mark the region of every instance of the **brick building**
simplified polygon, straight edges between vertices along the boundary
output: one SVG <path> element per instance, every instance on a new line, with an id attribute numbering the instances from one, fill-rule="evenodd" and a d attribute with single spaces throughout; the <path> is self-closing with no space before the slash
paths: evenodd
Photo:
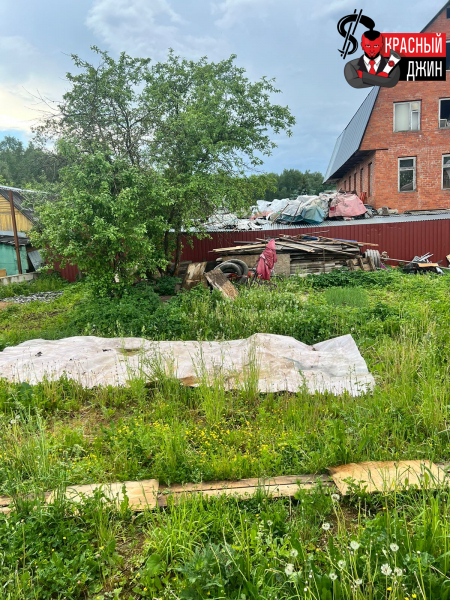
<path id="1" fill-rule="evenodd" d="M 373 88 L 337 141 L 325 177 L 326 182 L 348 191 L 367 192 L 367 203 L 377 208 L 385 206 L 396 208 L 400 211 L 450 207 L 450 1 L 434 16 L 421 33 L 443 33 L 446 37 L 447 81 L 426 82 L 412 81 L 401 81 L 393 88 Z"/>

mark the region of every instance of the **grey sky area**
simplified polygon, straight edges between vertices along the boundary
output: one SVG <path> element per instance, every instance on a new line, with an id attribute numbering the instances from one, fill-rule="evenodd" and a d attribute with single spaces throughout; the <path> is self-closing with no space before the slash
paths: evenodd
<path id="1" fill-rule="evenodd" d="M 277 149 L 265 161 L 265 170 L 281 172 L 285 167 L 325 171 L 336 138 L 367 94 L 367 90 L 354 90 L 343 78 L 344 63 L 338 51 L 344 44 L 335 27 L 340 18 L 360 8 L 375 21 L 377 28 L 383 32 L 419 32 L 443 5 L 443 0 L 414 1 L 410 0 L 380 0 L 376 2 L 337 0 L 318 2 L 311 0 L 43 0 L 4 0 L 0 5 L 0 20 L 2 24 L 0 73 L 2 84 L 0 90 L 0 137 L 13 134 L 26 141 L 42 107 L 37 97 L 42 96 L 57 101 L 67 88 L 65 73 L 72 70 L 70 54 L 75 53 L 87 59 L 94 58 L 88 47 L 94 44 L 116 56 L 122 50 L 131 55 L 163 60 L 169 47 L 185 57 L 194 58 L 205 55 L 215 61 L 237 53 L 237 64 L 245 68 L 251 80 L 264 75 L 275 78 L 281 93 L 276 96 L 277 103 L 289 106 L 297 121 L 291 138 L 279 136 Z M 358 42 L 364 29 L 361 25 L 357 31 Z M 360 49 L 350 59 L 361 54 Z"/>

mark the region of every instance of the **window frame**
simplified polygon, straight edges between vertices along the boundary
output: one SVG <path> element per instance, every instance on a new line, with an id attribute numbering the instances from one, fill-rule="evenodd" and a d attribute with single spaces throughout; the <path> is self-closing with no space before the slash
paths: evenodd
<path id="1" fill-rule="evenodd" d="M 448 157 L 449 159 L 450 157 L 450 153 L 448 153 L 442 155 L 441 166 L 441 190 L 444 191 L 450 191 L 450 184 L 448 188 L 444 188 L 444 158 Z M 450 168 L 450 162 L 449 165 L 448 164 L 447 168 Z"/>
<path id="2" fill-rule="evenodd" d="M 417 192 L 416 170 L 417 170 L 417 156 L 403 156 L 398 158 L 398 193 L 408 193 Z M 413 190 L 400 190 L 400 175 L 401 171 L 411 170 L 411 168 L 413 169 Z M 413 159 L 413 165 L 412 167 L 400 167 L 400 160 L 409 160 Z"/>
<path id="3" fill-rule="evenodd" d="M 441 127 L 440 123 L 441 119 L 441 114 L 440 116 L 441 110 L 441 102 L 444 100 L 446 100 L 450 102 L 450 97 L 446 98 L 439 98 L 439 102 L 438 117 L 438 128 L 441 129 L 450 129 L 450 127 Z"/>
<path id="4" fill-rule="evenodd" d="M 421 100 L 410 100 L 412 101 L 393 102 L 393 132 L 396 133 L 413 132 L 417 132 L 421 131 Z M 411 105 L 414 102 L 418 102 L 419 106 L 418 111 L 409 109 L 409 124 L 410 128 L 406 130 L 401 130 L 395 131 L 395 107 L 398 105 L 407 104 Z M 412 113 L 414 112 L 418 112 L 418 129 L 411 129 L 412 121 Z"/>
<path id="5" fill-rule="evenodd" d="M 450 53 L 449 54 L 450 46 L 450 39 L 447 39 L 446 42 L 446 71 L 449 71 L 450 69 L 450 63 L 449 59 Z"/>
<path id="6" fill-rule="evenodd" d="M 369 163 L 368 164 L 368 197 L 369 199 L 372 195 L 372 177 L 373 163 L 371 162 Z"/>

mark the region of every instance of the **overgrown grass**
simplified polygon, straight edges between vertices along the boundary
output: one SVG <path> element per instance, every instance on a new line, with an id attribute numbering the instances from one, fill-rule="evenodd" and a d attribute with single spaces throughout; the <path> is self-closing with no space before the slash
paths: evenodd
<path id="1" fill-rule="evenodd" d="M 449 499 L 447 489 L 383 496 L 359 494 L 333 501 L 328 489 L 300 493 L 293 501 L 271 499 L 262 495 L 243 503 L 229 498 L 207 501 L 196 497 L 179 505 L 133 517 L 125 504 L 117 510 L 95 498 L 80 509 L 61 501 L 45 508 L 42 492 L 68 484 L 156 478 L 165 483 L 324 472 L 328 466 L 366 460 L 428 459 L 439 462 L 450 462 L 449 295 L 447 279 L 434 276 L 414 277 L 392 271 L 373 273 L 342 273 L 280 281 L 277 289 L 242 289 L 235 304 L 199 288 L 159 305 L 147 290 L 134 291 L 120 302 L 107 300 L 99 310 L 83 284 L 67 286 L 62 297 L 51 303 L 14 306 L 0 312 L 0 338 L 3 345 L 35 337 L 55 338 L 88 333 L 102 335 L 143 335 L 157 339 L 237 339 L 260 331 L 291 335 L 309 344 L 351 332 L 378 383 L 373 393 L 357 397 L 306 394 L 256 394 L 249 371 L 247 384 L 233 392 L 226 391 L 220 373 L 211 387 L 204 379 L 198 388 L 186 388 L 166 374 L 150 387 L 143 377 L 134 379 L 128 388 L 105 387 L 87 391 L 71 381 L 45 382 L 35 386 L 0 381 L 0 492 L 15 497 L 18 511 L 0 518 L 0 588 L 6 599 L 44 598 L 255 598 L 362 599 L 448 598 L 449 594 Z"/>

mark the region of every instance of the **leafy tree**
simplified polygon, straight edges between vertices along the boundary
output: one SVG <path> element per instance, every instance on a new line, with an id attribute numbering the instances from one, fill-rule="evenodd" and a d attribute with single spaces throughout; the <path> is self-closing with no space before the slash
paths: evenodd
<path id="1" fill-rule="evenodd" d="M 322 184 L 323 176 L 320 172 L 311 172 L 308 170 L 304 172 L 296 169 L 285 169 L 280 175 L 272 174 L 275 181 L 275 189 L 271 188 L 266 189 L 265 194 L 265 200 L 270 201 L 276 198 L 289 198 L 294 199 L 299 195 L 315 195 L 330 187 Z"/>
<path id="2" fill-rule="evenodd" d="M 117 61 L 98 49 L 92 48 L 102 59 L 99 66 L 94 66 L 76 56 L 72 56 L 79 74 L 67 76 L 72 88 L 65 94 L 54 115 L 50 115 L 38 130 L 39 136 L 60 139 L 60 148 L 70 149 L 70 166 L 62 170 L 61 200 L 48 202 L 38 209 L 43 233 L 49 226 L 63 229 L 66 225 L 58 220 L 65 202 L 67 209 L 80 193 L 88 205 L 91 201 L 88 193 L 93 166 L 98 160 L 104 170 L 109 164 L 115 175 L 107 183 L 110 206 L 138 190 L 147 190 L 147 207 L 140 212 L 145 202 L 140 200 L 132 209 L 139 212 L 140 239 L 151 255 L 142 265 L 133 253 L 132 267 L 146 267 L 151 263 L 163 267 L 171 260 L 175 246 L 175 263 L 180 259 L 182 234 L 195 228 L 201 235 L 203 222 L 220 208 L 236 211 L 251 204 L 255 197 L 261 197 L 272 180 L 270 176 L 259 175 L 254 172 L 262 163 L 262 156 L 269 155 L 275 146 L 271 133 L 286 131 L 290 136 L 294 120 L 288 108 L 272 103 L 271 98 L 277 91 L 273 81 L 264 77 L 255 84 L 248 80 L 244 70 L 234 64 L 235 56 L 217 63 L 209 62 L 206 57 L 194 62 L 183 59 L 170 52 L 167 61 L 150 66 L 150 59 L 131 58 L 123 52 Z M 66 232 L 54 233 L 51 243 L 55 253 L 73 261 L 79 261 L 82 245 L 80 237 L 80 252 L 74 253 L 73 244 L 66 244 Z M 77 200 L 71 213 L 75 236 L 86 229 L 86 211 Z M 117 236 L 122 237 L 122 227 L 112 209 L 104 219 L 109 226 L 117 227 Z M 121 276 L 131 272 L 127 265 L 131 254 L 121 251 Z M 94 240 L 85 250 L 86 254 L 94 252 Z M 118 260 L 108 263 L 108 268 L 118 268 Z M 111 270 L 108 277 L 113 281 L 115 272 Z"/>
<path id="3" fill-rule="evenodd" d="M 7 184 L 17 187 L 36 187 L 39 183 L 46 182 L 53 182 L 57 180 L 59 169 L 63 164 L 62 157 L 56 153 L 50 151 L 39 147 L 31 142 L 25 147 L 22 142 L 13 136 L 6 136 L 0 143 L 0 175 Z"/>

